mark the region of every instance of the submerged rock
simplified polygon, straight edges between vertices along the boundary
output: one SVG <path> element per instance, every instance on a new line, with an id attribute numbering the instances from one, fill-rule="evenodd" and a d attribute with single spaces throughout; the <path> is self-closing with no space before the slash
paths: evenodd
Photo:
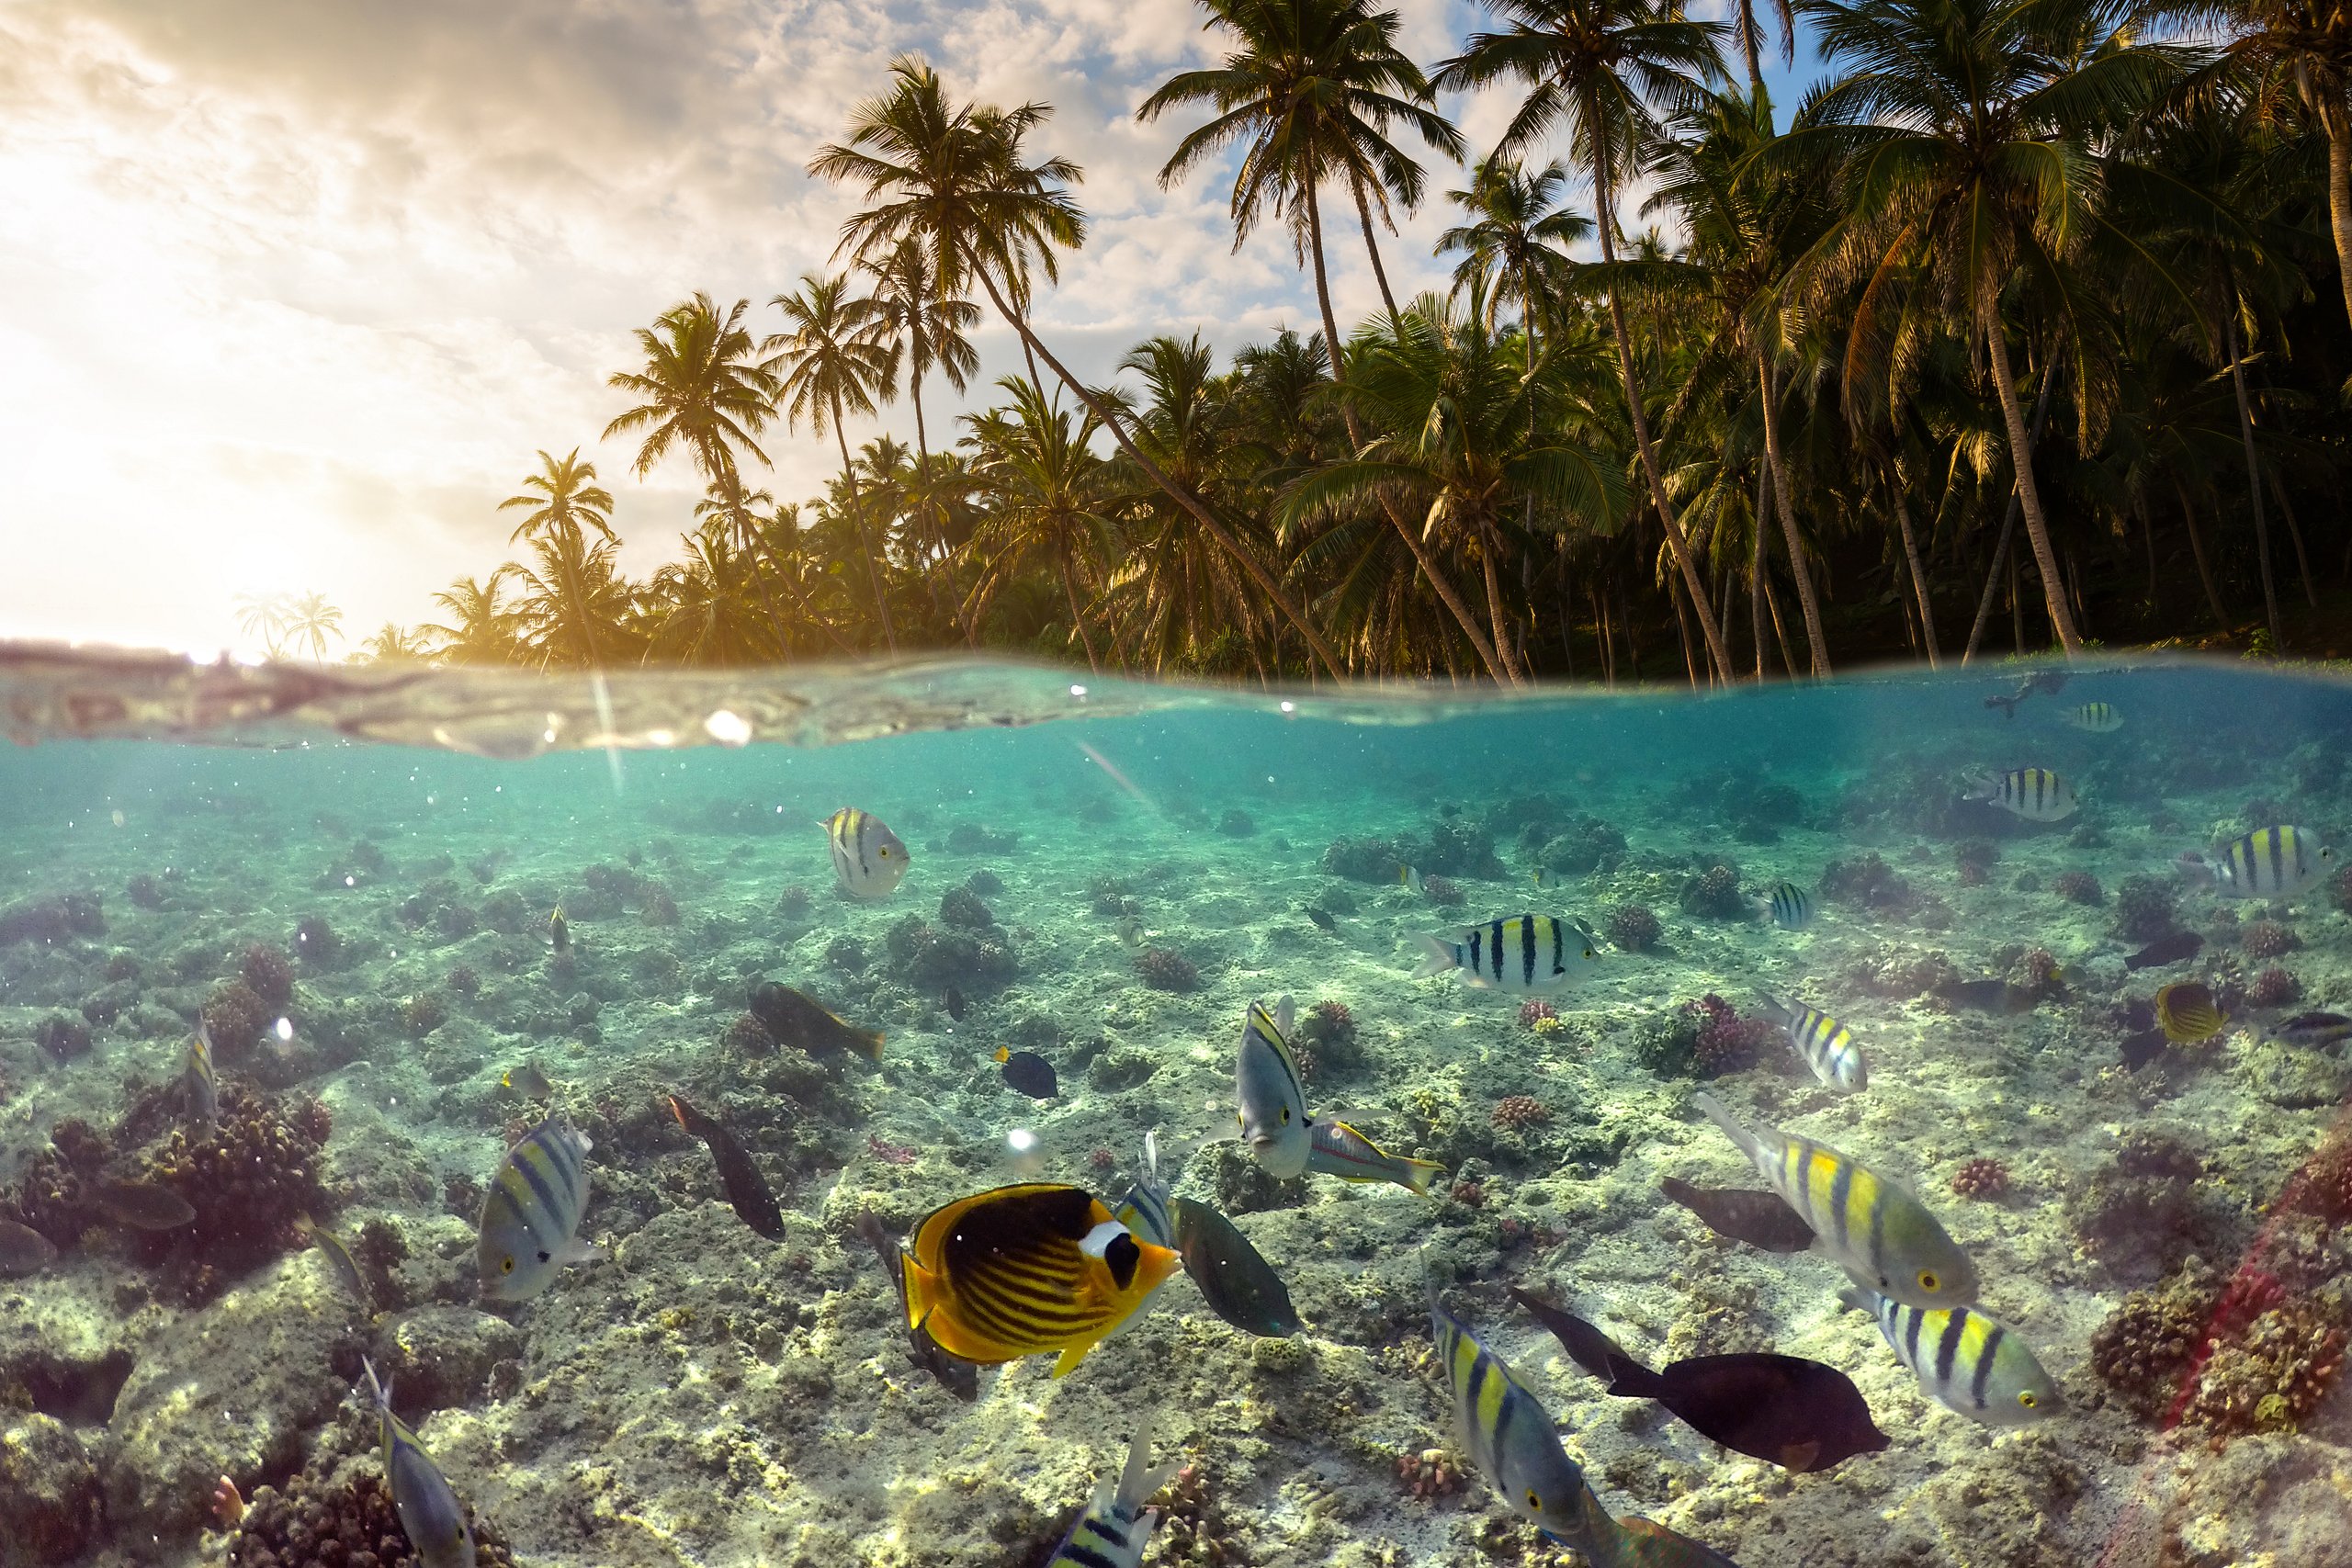
<path id="1" fill-rule="evenodd" d="M 74 1432 L 51 1416 L 26 1412 L 0 1426 L 0 1568 L 29 1568 L 71 1562 L 83 1556 L 95 1542 L 101 1524 L 101 1498 L 96 1471 Z"/>

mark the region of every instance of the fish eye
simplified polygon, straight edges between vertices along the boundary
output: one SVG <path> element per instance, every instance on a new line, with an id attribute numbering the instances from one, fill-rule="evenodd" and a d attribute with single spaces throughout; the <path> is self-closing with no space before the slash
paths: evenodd
<path id="1" fill-rule="evenodd" d="M 501 1265 L 502 1272 L 511 1274 L 514 1268 L 514 1259 L 512 1255 L 508 1255 L 503 1260 Z"/>
<path id="2" fill-rule="evenodd" d="M 1288 1107 L 1283 1107 L 1282 1113 L 1282 1122 L 1285 1127 L 1292 1122 L 1292 1113 Z"/>
<path id="3" fill-rule="evenodd" d="M 2030 1410 L 2038 1406 L 2038 1396 L 2030 1391 L 2024 1391 L 2018 1395 L 2020 1405 Z"/>
<path id="4" fill-rule="evenodd" d="M 1539 1494 L 1532 1490 L 1527 1495 L 1527 1504 L 1531 1510 L 1539 1513 L 1543 1511 L 1543 1503 Z"/>
<path id="5" fill-rule="evenodd" d="M 1921 1290 L 1932 1292 L 1940 1290 L 1939 1277 L 1932 1270 L 1922 1270 L 1917 1278 Z"/>

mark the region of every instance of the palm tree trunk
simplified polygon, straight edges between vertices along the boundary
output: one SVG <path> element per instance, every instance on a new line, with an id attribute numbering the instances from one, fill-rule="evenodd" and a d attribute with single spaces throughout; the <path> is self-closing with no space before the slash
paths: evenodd
<path id="1" fill-rule="evenodd" d="M 2320 603 L 2298 520 L 2284 485 L 2274 470 L 2270 476 L 2271 493 L 2288 527 L 2290 539 L 2296 554 L 2300 576 L 2310 607 L 2317 609 Z"/>
<path id="2" fill-rule="evenodd" d="M 2246 386 L 2238 332 L 2234 298 L 2224 303 L 2222 326 L 2225 346 L 2230 357 L 2234 395 L 2247 468 L 2248 486 L 2257 544 L 2257 557 L 2273 651 L 2285 651 L 2274 578 L 2270 542 L 2262 495 L 2261 472 L 2256 448 L 2250 400 Z"/>
<path id="3" fill-rule="evenodd" d="M 1760 71 L 1760 30 L 1757 21 L 1754 0 L 1738 0 L 1733 28 L 1751 89 L 1751 96 L 1759 96 L 1764 88 Z"/>
<path id="4" fill-rule="evenodd" d="M 1978 647 L 1994 604 L 2019 512 L 2018 497 L 2014 490 L 2005 507 L 2004 521 L 1996 547 L 1988 566 L 1985 582 L 1961 663 L 1964 667 L 1972 660 Z M 2054 361 L 2045 367 L 2031 429 L 2031 445 L 2038 445 L 2044 429 L 2054 374 Z"/>
<path id="5" fill-rule="evenodd" d="M 1074 629 L 1078 631 L 1087 653 L 1091 672 L 1099 675 L 1100 666 L 1090 633 L 1086 628 L 1076 593 L 1071 566 L 1065 552 L 1060 560 L 1060 573 Z"/>
<path id="6" fill-rule="evenodd" d="M 1767 355 L 1760 344 L 1756 351 L 1768 464 L 1774 484 L 1784 538 L 1790 554 L 1808 642 L 1812 675 L 1825 679 L 1831 671 L 1816 595 L 1794 517 L 1792 494 L 1781 456 L 1777 409 L 1777 380 Z"/>
<path id="7" fill-rule="evenodd" d="M 1393 325 L 1401 326 L 1397 310 L 1376 244 L 1374 224 L 1361 175 L 1351 170 L 1350 181 L 1365 243 L 1384 305 Z M 1334 362 L 1336 366 L 1336 344 L 1334 344 Z"/>
<path id="8" fill-rule="evenodd" d="M 1123 423 L 1103 401 L 1055 357 L 1022 316 L 1010 308 L 987 268 L 967 249 L 965 259 L 980 280 L 995 309 L 1021 337 L 1025 352 L 1043 358 L 1111 434 L 1121 448 L 1156 486 L 1182 506 L 1245 571 L 1288 621 L 1298 629 L 1318 660 L 1335 681 L 1343 679 L 1340 660 L 1319 629 L 1307 620 L 1253 552 L 1248 551 L 1201 499 L 1179 485 L 1136 446 Z"/>
<path id="9" fill-rule="evenodd" d="M 1768 572 L 1764 579 L 1764 592 L 1776 645 L 1788 678 L 1793 682 L 1797 675 L 1790 640 L 1787 636 L 1776 592 L 1772 590 Z"/>
<path id="10" fill-rule="evenodd" d="M 889 611 L 873 547 L 865 532 L 861 496 L 846 444 L 839 399 L 832 399 L 833 423 L 844 467 L 844 478 L 849 494 L 852 511 L 851 520 L 868 566 L 870 581 L 889 653 L 894 657 L 898 651 Z"/>
<path id="11" fill-rule="evenodd" d="M 1425 539 L 1407 522 L 1400 510 L 1384 496 L 1380 506 L 1451 614 L 1471 641 L 1497 685 L 1509 683 L 1510 677 L 1484 632 L 1477 626 L 1475 614 L 1437 562 Z M 1310 235 L 1310 256 L 1333 379 L 1339 378 L 1341 354 L 1324 259 L 1318 200 L 1311 185 L 1306 193 Z M 1360 453 L 1364 444 L 1360 419 L 1354 408 L 1343 397 L 1341 408 L 1352 451 Z"/>
<path id="12" fill-rule="evenodd" d="M 2352 107 L 2340 100 L 2332 105 L 2322 103 L 2319 114 L 2328 142 L 2328 202 L 2333 236 L 2339 265 L 2340 284 L 2344 292 L 2348 320 L 2352 320 Z"/>
<path id="13" fill-rule="evenodd" d="M 1915 595 L 1927 660 L 1931 671 L 1939 667 L 1939 654 L 1931 604 L 1927 588 L 1921 559 L 1905 502 L 1904 479 L 1898 467 L 1893 476 L 1894 502 Z"/>
<path id="14" fill-rule="evenodd" d="M 2041 579 L 2046 609 L 2064 651 L 2070 657 L 2079 657 L 2083 650 L 2072 614 L 2065 601 L 2057 562 L 2033 472 L 2033 448 L 2017 397 L 2005 332 L 1996 310 L 1988 310 L 1985 333 L 1993 362 L 1995 387 L 2007 430 L 2017 494 Z"/>
<path id="15" fill-rule="evenodd" d="M 2181 506 L 2196 567 L 2217 629 L 2226 636 L 2230 630 L 2229 617 L 2211 571 L 2207 555 L 2197 524 L 2194 506 L 2186 488 L 2176 483 L 2176 493 Z"/>
<path id="16" fill-rule="evenodd" d="M 1513 682 L 1523 683 L 1525 677 L 1515 652 L 1504 616 L 1496 565 L 1498 533 L 1490 524 L 1482 524 L 1478 531 L 1483 578 L 1493 637 L 1498 656 Z"/>
<path id="17" fill-rule="evenodd" d="M 1760 683 L 1765 678 L 1766 646 L 1764 637 L 1765 542 L 1770 510 L 1770 492 L 1768 468 L 1758 465 L 1749 581 L 1751 633 L 1756 653 L 1755 678 Z"/>
<path id="18" fill-rule="evenodd" d="M 1714 668 L 1727 684 L 1733 677 L 1723 638 L 1699 585 L 1697 570 L 1687 540 L 1671 507 L 1650 437 L 1642 394 L 1634 366 L 1621 291 L 1612 278 L 1608 293 L 1618 357 L 1632 426 L 1641 463 L 1669 545 L 1693 604 Z M 1596 149 L 1593 171 L 1600 214 L 1599 230 L 1604 261 L 1614 266 L 1613 205 L 1607 179 L 1605 161 Z"/>

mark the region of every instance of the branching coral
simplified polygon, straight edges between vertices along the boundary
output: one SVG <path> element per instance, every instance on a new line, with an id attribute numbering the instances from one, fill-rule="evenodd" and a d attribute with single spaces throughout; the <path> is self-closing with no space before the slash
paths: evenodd
<path id="1" fill-rule="evenodd" d="M 1956 1195 L 1984 1200 L 1997 1199 L 2007 1192 L 2009 1183 L 2009 1173 L 2005 1164 L 1997 1158 L 1984 1156 L 1969 1159 L 1952 1178 L 1951 1190 Z"/>
<path id="2" fill-rule="evenodd" d="M 2058 874 L 2052 883 L 2052 891 L 2063 899 L 2084 906 L 2096 906 L 2103 902 L 2104 893 L 2098 877 L 2087 871 L 2071 870 Z"/>
<path id="3" fill-rule="evenodd" d="M 2279 923 L 2266 919 L 2257 919 L 2245 924 L 2240 932 L 2241 948 L 2249 958 L 2259 960 L 2278 957 L 2295 950 L 2302 944 L 2290 929 Z"/>
<path id="4" fill-rule="evenodd" d="M 1645 905 L 1625 902 L 1613 908 L 1607 918 L 1605 934 L 1611 944 L 1620 949 L 1631 952 L 1645 952 L 1656 946 L 1663 933 L 1662 924 L 1654 912 Z"/>
<path id="5" fill-rule="evenodd" d="M 2165 934 L 2175 927 L 2177 890 L 2174 884 L 2143 874 L 2126 878 L 2117 892 L 2117 930 L 2124 938 L 2145 942 Z"/>
<path id="6" fill-rule="evenodd" d="M 1155 947 L 1137 953 L 1133 961 L 1133 968 L 1144 985 L 1152 989 L 1172 992 L 1188 992 L 1197 989 L 1200 978 L 1197 967 L 1189 958 L 1171 949 Z"/>
<path id="7" fill-rule="evenodd" d="M 1735 1007 L 1714 993 L 1709 993 L 1695 1003 L 1685 1003 L 1685 1010 L 1696 1010 L 1698 1028 L 1692 1049 L 1692 1063 L 1700 1077 L 1712 1078 L 1755 1066 L 1758 1054 L 1778 1033 L 1776 1026 L 1765 1019 L 1742 1017 Z"/>
<path id="8" fill-rule="evenodd" d="M 331 1486 L 305 1472 L 293 1476 L 283 1492 L 266 1486 L 257 1488 L 227 1553 L 231 1568 L 417 1568 L 419 1560 L 399 1519 L 390 1490 L 377 1474 L 362 1474 L 344 1486 Z M 466 1507 L 476 1543 L 475 1568 L 513 1568 L 513 1557 L 497 1529 Z"/>
<path id="9" fill-rule="evenodd" d="M 1679 903 L 1684 913 L 1696 917 L 1715 919 L 1732 919 L 1743 918 L 1749 912 L 1739 893 L 1739 874 L 1736 867 L 1718 863 L 1688 877 L 1679 891 Z"/>
<path id="10" fill-rule="evenodd" d="M 1532 1096 L 1514 1093 L 1497 1101 L 1492 1112 L 1492 1122 L 1496 1127 L 1508 1131 L 1522 1133 L 1549 1122 L 1553 1114 L 1550 1109 Z"/>
<path id="11" fill-rule="evenodd" d="M 294 983 L 294 972 L 290 962 L 281 951 L 270 944 L 256 942 L 247 948 L 239 973 L 245 985 L 265 1003 L 271 1007 L 283 1008 L 292 998 Z"/>
<path id="12" fill-rule="evenodd" d="M 2245 1000 L 2253 1007 L 2265 1009 L 2279 1007 L 2298 1000 L 2302 993 L 2302 987 L 2297 977 L 2284 968 L 2271 965 L 2261 971 L 2245 987 Z"/>

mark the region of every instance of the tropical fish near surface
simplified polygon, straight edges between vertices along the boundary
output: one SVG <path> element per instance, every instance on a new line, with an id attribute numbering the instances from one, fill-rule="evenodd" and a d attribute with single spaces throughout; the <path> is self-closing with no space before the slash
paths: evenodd
<path id="1" fill-rule="evenodd" d="M 1790 1004 L 1766 996 L 1765 1008 L 1786 1034 L 1794 1049 L 1822 1083 L 1845 1093 L 1858 1092 L 1867 1087 L 1868 1070 L 1860 1046 L 1846 1025 L 1815 1009 L 1801 1003 Z"/>
<path id="2" fill-rule="evenodd" d="M 485 1297 L 503 1302 L 524 1301 L 543 1292 L 566 1265 L 602 1258 L 602 1251 L 579 1240 L 575 1235 L 590 1194 L 584 1157 L 593 1146 L 590 1138 L 553 1114 L 526 1134 L 506 1154 L 490 1185 L 478 1224 L 478 1273 Z"/>
<path id="3" fill-rule="evenodd" d="M 967 1404 L 978 1399 L 978 1379 L 975 1365 L 948 1355 L 924 1327 L 909 1316 L 903 1274 L 904 1252 L 871 1211 L 863 1211 L 857 1222 L 858 1234 L 875 1249 L 891 1280 L 900 1304 L 902 1320 L 907 1321 L 910 1355 L 953 1396 Z"/>
<path id="4" fill-rule="evenodd" d="M 1058 1093 L 1057 1075 L 1048 1060 L 1035 1052 L 999 1047 L 992 1058 L 1001 1065 L 1001 1075 L 1007 1085 L 1019 1092 L 1037 1100 L 1054 1099 Z"/>
<path id="5" fill-rule="evenodd" d="M 37 1273 L 56 1260 L 58 1248 L 40 1233 L 13 1220 L 0 1219 L 0 1278 L 20 1278 Z"/>
<path id="6" fill-rule="evenodd" d="M 182 1194 L 169 1186 L 153 1180 L 107 1179 L 98 1182 L 93 1190 L 93 1199 L 98 1210 L 116 1222 L 143 1231 L 158 1232 L 174 1229 L 193 1223 L 197 1212 Z"/>
<path id="7" fill-rule="evenodd" d="M 855 900 L 871 902 L 885 899 L 900 885 L 910 864 L 908 849 L 894 832 L 877 818 L 857 808 L 843 807 L 823 821 L 837 881 L 843 894 Z"/>
<path id="8" fill-rule="evenodd" d="M 1271 1011 L 1255 1001 L 1248 1008 L 1237 1057 L 1237 1115 L 1245 1146 L 1260 1166 L 1280 1180 L 1296 1178 L 1306 1170 L 1311 1148 L 1311 1134 L 1304 1099 L 1303 1079 L 1288 1038 L 1295 1017 L 1295 999 L 1284 994 Z"/>
<path id="9" fill-rule="evenodd" d="M 2090 733 L 2103 734 L 2111 733 L 2122 728 L 2124 720 L 2120 712 L 2114 705 L 2102 701 L 2093 701 L 2068 710 L 2063 720 L 2073 728 Z"/>
<path id="10" fill-rule="evenodd" d="M 1549 991 L 1583 978 L 1600 961 L 1600 938 L 1578 923 L 1550 915 L 1522 914 L 1439 933 L 1424 933 L 1417 936 L 1425 956 L 1411 976 L 1419 980 L 1458 971 L 1467 984 L 1481 988 L 1509 991 Z"/>
<path id="11" fill-rule="evenodd" d="M 1815 1249 L 1838 1263 L 1856 1280 L 1907 1304 L 1947 1307 L 1973 1302 L 1980 1285 L 1973 1265 L 1924 1206 L 1900 1187 L 1830 1147 L 1762 1125 L 1747 1129 L 1713 1096 L 1702 1093 L 1692 1102 L 1730 1137 L 1775 1192 L 1791 1205 L 1815 1233 Z"/>
<path id="12" fill-rule="evenodd" d="M 2352 1017 L 2327 1011 L 2307 1011 L 2269 1025 L 2263 1032 L 2267 1038 L 2299 1047 L 2334 1050 L 2352 1036 Z"/>
<path id="13" fill-rule="evenodd" d="M 555 1086 L 537 1064 L 527 1059 L 501 1076 L 501 1086 L 529 1099 L 546 1099 L 552 1095 Z"/>
<path id="14" fill-rule="evenodd" d="M 1361 1183 L 1391 1182 L 1421 1196 L 1429 1195 L 1433 1179 L 1442 1174 L 1444 1168 L 1437 1163 L 1390 1155 L 1346 1122 L 1326 1120 L 1312 1122 L 1307 1170 Z"/>
<path id="15" fill-rule="evenodd" d="M 2287 824 L 2258 829 L 2222 846 L 2211 862 L 2193 852 L 2182 854 L 2179 864 L 2183 874 L 2229 897 L 2292 897 L 2321 883 L 2333 867 L 2333 849 L 2322 844 L 2312 830 Z"/>
<path id="16" fill-rule="evenodd" d="M 1104 1482 L 1045 1568 L 1138 1568 L 1159 1523 L 1159 1512 L 1143 1506 L 1178 1472 L 1174 1463 L 1155 1470 L 1148 1466 L 1152 1421 L 1146 1416 L 1134 1434 L 1122 1474 L 1115 1483 Z"/>
<path id="17" fill-rule="evenodd" d="M 567 953 L 571 944 L 570 922 L 560 904 L 552 911 L 548 923 L 552 951 L 559 954 Z"/>
<path id="18" fill-rule="evenodd" d="M 318 1224 L 307 1214 L 298 1214 L 294 1221 L 296 1230 L 310 1239 L 328 1261 L 331 1270 L 347 1292 L 360 1303 L 364 1310 L 372 1311 L 372 1297 L 365 1278 L 356 1258 L 338 1236 L 329 1228 Z"/>
<path id="19" fill-rule="evenodd" d="M 2038 767 L 2025 767 L 1981 778 L 1971 784 L 1963 797 L 1969 801 L 1992 804 L 2024 819 L 2042 823 L 2059 821 L 2074 814 L 2078 805 L 2072 785 L 2053 772 Z"/>
<path id="20" fill-rule="evenodd" d="M 1557 1337 L 1572 1360 L 1600 1380 L 1614 1396 L 1651 1399 L 1706 1438 L 1726 1448 L 1800 1473 L 1821 1472 L 1858 1454 L 1884 1450 L 1891 1440 L 1873 1425 L 1866 1401 L 1851 1381 L 1835 1368 L 1806 1359 L 1767 1353 L 1698 1357 L 1672 1363 L 1658 1371 L 1643 1366 L 1594 1325 L 1512 1287 L 1510 1294 Z"/>
<path id="21" fill-rule="evenodd" d="M 390 1387 L 379 1381 L 371 1363 L 363 1359 L 368 1389 L 379 1412 L 384 1452 L 383 1468 L 397 1516 L 422 1568 L 474 1568 L 477 1549 L 464 1510 L 449 1483 L 405 1422 L 393 1413 Z"/>
<path id="22" fill-rule="evenodd" d="M 1995 1427 L 2011 1427 L 2031 1424 L 2057 1413 L 2063 1404 L 2057 1388 L 2020 1337 L 1994 1319 L 1968 1306 L 1932 1311 L 1896 1303 L 1864 1289 L 1849 1288 L 1839 1296 L 1848 1306 L 1872 1313 L 1889 1347 L 1917 1378 L 1921 1390 L 1957 1413 Z"/>
<path id="23" fill-rule="evenodd" d="M 1053 1183 L 1021 1183 L 975 1194 L 933 1210 L 915 1225 L 903 1264 L 909 1324 L 925 1328 L 945 1351 L 967 1360 L 991 1365 L 1035 1354 L 1058 1352 L 1053 1376 L 1066 1376 L 1098 1342 L 1125 1322 L 1183 1263 L 1175 1250 L 1138 1239 L 1102 1201 L 1081 1189 Z"/>
<path id="24" fill-rule="evenodd" d="M 725 1195 L 737 1216 L 756 1234 L 772 1240 L 784 1240 L 786 1234 L 777 1201 L 754 1160 L 726 1126 L 673 1094 L 667 1097 L 668 1105 L 682 1129 L 704 1142 L 713 1156 Z"/>
<path id="25" fill-rule="evenodd" d="M 1817 1240 L 1808 1223 L 1776 1192 L 1744 1190 L 1713 1190 L 1697 1188 L 1674 1177 L 1661 1178 L 1659 1189 L 1667 1198 L 1693 1213 L 1716 1235 L 1778 1254 L 1792 1254 L 1810 1250 Z"/>

